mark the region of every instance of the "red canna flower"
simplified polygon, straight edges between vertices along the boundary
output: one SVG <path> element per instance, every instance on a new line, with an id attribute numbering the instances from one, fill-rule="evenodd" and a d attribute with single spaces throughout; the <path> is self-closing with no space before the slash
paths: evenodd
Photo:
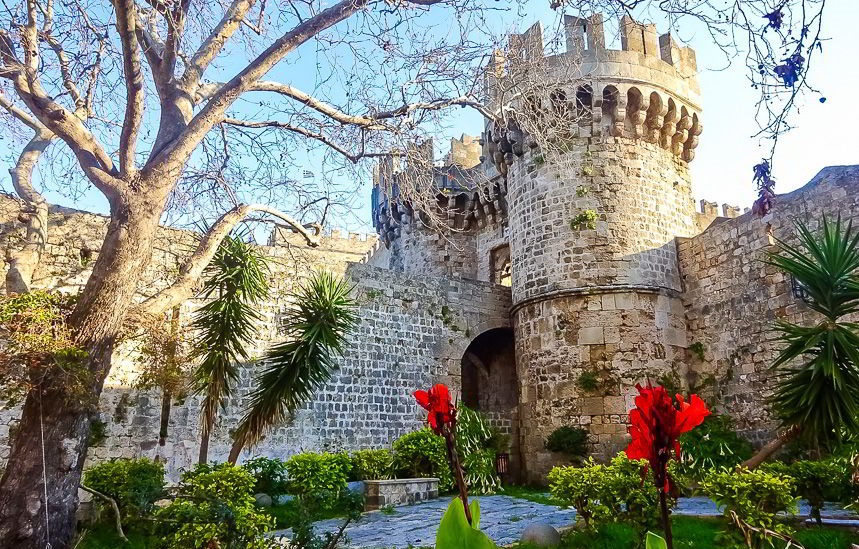
<path id="1" fill-rule="evenodd" d="M 635 399 L 636 408 L 630 411 L 629 418 L 630 422 L 629 433 L 633 438 L 625 452 L 630 459 L 646 459 L 653 471 L 657 486 L 666 493 L 670 491 L 671 485 L 667 472 L 667 465 L 672 456 L 679 459 L 681 450 L 678 440 L 679 436 L 701 424 L 710 413 L 702 399 L 695 395 L 691 395 L 688 403 L 680 394 L 676 395 L 676 406 L 663 386 L 636 386 L 640 394 Z"/>
<path id="2" fill-rule="evenodd" d="M 428 411 L 428 422 L 434 432 L 439 435 L 443 434 L 442 430 L 445 425 L 452 427 L 455 423 L 456 410 L 452 402 L 449 390 L 444 384 L 437 384 L 431 388 L 429 392 L 420 390 L 413 393 L 417 401 L 422 407 Z"/>

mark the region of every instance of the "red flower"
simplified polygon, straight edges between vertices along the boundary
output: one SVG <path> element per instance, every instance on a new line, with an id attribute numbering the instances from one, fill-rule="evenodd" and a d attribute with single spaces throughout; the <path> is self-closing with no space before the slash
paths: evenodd
<path id="1" fill-rule="evenodd" d="M 419 390 L 414 392 L 414 396 L 419 404 L 428 411 L 428 423 L 436 434 L 442 434 L 442 429 L 444 425 L 453 425 L 455 421 L 455 415 L 456 411 L 453 405 L 448 388 L 442 384 L 437 384 L 431 388 L 429 392 Z"/>
<path id="2" fill-rule="evenodd" d="M 679 459 L 681 450 L 678 440 L 679 436 L 701 424 L 710 413 L 705 404 L 697 395 L 691 395 L 688 403 L 680 394 L 676 395 L 676 406 L 663 386 L 645 386 L 637 385 L 639 393 L 635 400 L 636 407 L 629 413 L 630 425 L 629 430 L 632 440 L 625 452 L 630 459 L 646 459 L 653 470 L 657 486 L 668 492 L 670 488 L 670 480 L 667 474 L 667 463 L 673 456 Z"/>

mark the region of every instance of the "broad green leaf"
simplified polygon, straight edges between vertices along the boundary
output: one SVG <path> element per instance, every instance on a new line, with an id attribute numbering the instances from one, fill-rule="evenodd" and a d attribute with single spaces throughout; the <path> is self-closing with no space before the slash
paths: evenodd
<path id="1" fill-rule="evenodd" d="M 648 531 L 646 538 L 646 549 L 667 549 L 667 544 L 664 538 L 652 532 Z"/>
<path id="2" fill-rule="evenodd" d="M 468 524 L 465 514 L 464 506 L 458 497 L 452 500 L 440 524 L 436 540 L 436 549 L 497 549 L 496 544 L 478 529 L 480 511 L 478 501 L 472 501 L 470 505 L 474 526 Z"/>

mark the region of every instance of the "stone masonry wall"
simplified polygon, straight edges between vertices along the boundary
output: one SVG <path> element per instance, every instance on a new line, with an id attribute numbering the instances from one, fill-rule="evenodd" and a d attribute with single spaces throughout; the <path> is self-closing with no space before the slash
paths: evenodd
<path id="1" fill-rule="evenodd" d="M 272 298 L 258 307 L 263 316 L 258 345 L 251 356 L 260 356 L 268 345 L 280 339 L 278 331 L 292 289 L 314 269 L 324 268 L 347 276 L 355 285 L 360 321 L 333 378 L 289 423 L 274 430 L 251 453 L 282 458 L 303 450 L 351 449 L 387 446 L 394 438 L 421 425 L 423 419 L 410 394 L 417 388 L 444 381 L 457 391 L 460 384 L 460 360 L 472 336 L 488 329 L 509 326 L 510 288 L 471 281 L 454 281 L 424 276 L 410 276 L 357 263 L 374 244 L 371 239 L 324 239 L 320 247 L 312 250 L 301 244 L 296 235 L 283 235 L 282 246 L 262 248 L 270 258 Z M 200 398 L 193 396 L 174 401 L 165 445 L 158 445 L 161 392 L 135 389 L 140 363 L 132 342 L 118 352 L 99 406 L 99 418 L 105 425 L 106 439 L 89 451 L 89 463 L 118 456 L 156 456 L 165 461 L 171 477 L 197 460 Z M 49 224 L 49 246 L 35 278 L 35 287 L 77 292 L 88 276 L 107 220 L 101 216 L 53 208 Z M 191 232 L 161 229 L 153 263 L 140 287 L 140 299 L 169 283 L 182 259 L 193 249 L 195 238 Z M 243 366 L 236 394 L 219 420 L 210 447 L 210 459 L 223 460 L 228 452 L 230 431 L 237 423 L 257 365 Z M 17 203 L 7 199 L 0 201 L 0 248 L 13 244 L 16 231 Z M 16 425 L 18 410 L 0 411 L 0 464 L 7 457 L 9 432 Z M 181 323 L 186 326 L 200 302 L 194 299 L 181 306 Z"/>
<path id="2" fill-rule="evenodd" d="M 686 162 L 658 145 L 626 138 L 593 137 L 571 139 L 566 155 L 557 162 L 529 151 L 509 168 L 508 191 L 516 356 L 520 386 L 520 416 L 523 424 L 522 452 L 528 480 L 539 483 L 560 457 L 545 450 L 545 441 L 551 432 L 564 425 L 583 425 L 588 429 L 594 454 L 603 457 L 611 456 L 626 444 L 626 412 L 631 405 L 635 384 L 648 378 L 656 380 L 682 370 L 686 336 L 675 236 L 694 234 L 696 214 Z M 574 218 L 588 209 L 599 215 L 594 228 L 570 225 Z M 584 376 L 598 379 L 598 385 L 590 390 L 579 381 Z"/>
<path id="3" fill-rule="evenodd" d="M 758 443 L 768 440 L 775 425 L 767 411 L 766 401 L 773 388 L 772 375 L 769 368 L 779 349 L 772 327 L 777 318 L 804 325 L 817 321 L 813 312 L 798 298 L 793 295 L 789 277 L 763 262 L 767 253 L 776 251 L 775 240 L 795 241 L 795 221 L 803 221 L 815 229 L 824 214 L 832 220 L 838 216 L 859 223 L 859 166 L 825 168 L 804 188 L 775 198 L 772 212 L 763 217 L 748 213 L 733 219 L 722 219 L 694 238 L 680 240 L 678 244 L 685 292 L 684 297 L 690 345 L 702 345 L 704 360 L 699 359 L 694 352 L 688 352 L 690 389 L 702 390 L 720 410 L 736 418 L 739 430 Z"/>

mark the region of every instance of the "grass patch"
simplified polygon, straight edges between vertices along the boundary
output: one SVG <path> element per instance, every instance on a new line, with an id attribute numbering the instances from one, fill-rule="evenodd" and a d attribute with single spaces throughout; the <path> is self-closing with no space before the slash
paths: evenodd
<path id="1" fill-rule="evenodd" d="M 274 517 L 276 521 L 276 529 L 282 529 L 291 528 L 300 522 L 302 515 L 306 511 L 302 509 L 301 504 L 297 498 L 281 503 L 268 508 L 261 508 L 261 510 Z M 317 508 L 310 512 L 310 520 L 314 522 L 316 521 L 348 516 L 349 502 L 346 498 L 340 498 L 329 507 L 323 508 Z"/>
<path id="2" fill-rule="evenodd" d="M 560 506 L 560 503 L 551 496 L 546 488 L 534 486 L 518 486 L 511 485 L 507 486 L 503 486 L 497 493 L 501 495 L 522 499 L 545 505 Z"/>
<path id="3" fill-rule="evenodd" d="M 119 548 L 128 549 L 148 549 L 157 546 L 157 540 L 152 537 L 133 532 L 126 532 L 129 543 L 125 544 L 117 534 L 114 526 L 100 523 L 88 527 L 82 530 L 82 537 L 76 549 L 115 549 Z"/>
<path id="4" fill-rule="evenodd" d="M 564 536 L 561 549 L 639 549 L 638 538 L 633 528 L 624 524 L 608 524 L 596 532 L 573 531 Z M 717 543 L 717 537 L 724 527 L 724 521 L 717 519 L 676 516 L 672 518 L 675 549 L 723 549 L 723 545 Z M 859 543 L 859 535 L 846 530 L 813 527 L 797 529 L 796 539 L 807 549 L 850 549 L 851 543 Z M 518 544 L 516 549 L 538 549 L 528 544 Z"/>

